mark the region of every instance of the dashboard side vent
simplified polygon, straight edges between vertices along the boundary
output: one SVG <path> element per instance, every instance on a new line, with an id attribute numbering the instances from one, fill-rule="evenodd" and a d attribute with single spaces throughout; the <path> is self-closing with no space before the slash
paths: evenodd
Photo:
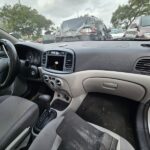
<path id="1" fill-rule="evenodd" d="M 67 53 L 66 58 L 66 62 L 65 67 L 68 68 L 72 68 L 73 62 L 73 55 L 69 53 Z"/>
<path id="2" fill-rule="evenodd" d="M 46 64 L 46 53 L 43 53 L 42 60 L 42 64 Z"/>
<path id="3" fill-rule="evenodd" d="M 145 72 L 150 73 L 150 58 L 142 58 L 144 59 L 140 59 L 136 64 L 135 69 L 141 72 Z"/>

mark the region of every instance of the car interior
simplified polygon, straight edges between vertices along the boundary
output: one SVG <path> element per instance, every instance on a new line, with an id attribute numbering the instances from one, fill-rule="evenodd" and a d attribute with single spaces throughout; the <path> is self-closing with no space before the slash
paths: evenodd
<path id="1" fill-rule="evenodd" d="M 149 70 L 150 62 L 150 43 L 147 41 L 82 41 L 44 44 L 29 42 L 19 41 L 0 29 L 0 121 L 0 150 L 58 150 L 146 150 L 150 150 L 150 74 Z"/>

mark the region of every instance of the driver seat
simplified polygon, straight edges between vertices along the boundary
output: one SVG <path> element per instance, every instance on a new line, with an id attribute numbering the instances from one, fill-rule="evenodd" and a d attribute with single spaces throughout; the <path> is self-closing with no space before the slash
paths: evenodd
<path id="1" fill-rule="evenodd" d="M 15 96 L 1 96 L 0 99 L 0 150 L 2 150 L 8 148 L 8 144 L 10 146 L 16 138 L 18 138 L 20 134 L 27 129 L 29 129 L 34 125 L 38 118 L 39 113 L 38 106 L 34 103 L 23 98 Z M 19 139 L 18 140 L 19 142 Z"/>

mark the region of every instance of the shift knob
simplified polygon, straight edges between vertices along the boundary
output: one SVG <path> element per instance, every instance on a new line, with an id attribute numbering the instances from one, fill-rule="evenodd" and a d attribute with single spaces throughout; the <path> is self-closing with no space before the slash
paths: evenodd
<path id="1" fill-rule="evenodd" d="M 38 102 L 41 108 L 42 107 L 44 109 L 49 109 L 50 108 L 51 96 L 49 95 L 40 95 L 38 98 Z"/>

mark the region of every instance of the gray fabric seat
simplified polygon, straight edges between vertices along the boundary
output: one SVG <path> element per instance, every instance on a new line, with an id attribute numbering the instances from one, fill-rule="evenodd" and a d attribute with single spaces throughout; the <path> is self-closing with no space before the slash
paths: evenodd
<path id="1" fill-rule="evenodd" d="M 60 128 L 63 121 L 66 115 L 65 116 L 59 117 L 54 120 L 47 125 L 40 133 L 36 138 L 30 147 L 29 150 L 58 150 L 60 145 L 63 140 L 62 139 L 57 133 L 58 128 Z M 118 140 L 118 141 L 117 145 L 116 150 L 134 150 L 134 149 L 130 143 L 126 140 L 118 135 L 108 130 L 93 124 L 86 122 L 86 123 L 91 125 L 100 131 L 108 134 L 114 138 Z M 79 134 L 82 134 L 84 136 L 86 135 L 81 133 Z M 74 138 L 73 135 L 72 138 Z M 67 141 L 70 142 L 70 141 L 71 140 Z M 81 149 L 83 150 L 83 148 Z M 69 133 L 69 130 L 68 131 Z"/>
<path id="2" fill-rule="evenodd" d="M 23 130 L 34 125 L 38 117 L 39 109 L 38 111 L 38 106 L 32 102 L 29 101 L 23 98 L 15 96 L 1 96 L 0 99 L 0 150 L 2 150 L 6 148 Z"/>

